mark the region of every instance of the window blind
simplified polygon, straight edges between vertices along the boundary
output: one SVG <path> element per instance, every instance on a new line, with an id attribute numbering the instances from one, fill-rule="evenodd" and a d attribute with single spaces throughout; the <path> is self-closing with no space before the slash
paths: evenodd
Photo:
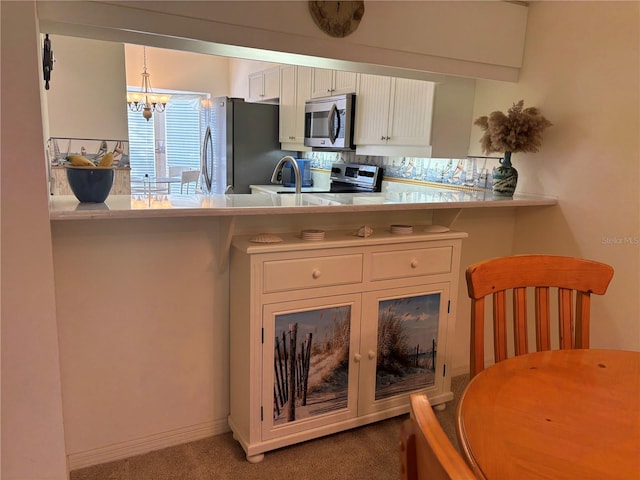
<path id="1" fill-rule="evenodd" d="M 146 174 L 151 177 L 155 176 L 156 167 L 155 164 L 155 149 L 154 116 L 148 121 L 143 117 L 141 112 L 134 112 L 127 108 L 128 116 L 129 152 L 130 156 L 131 178 L 143 178 Z"/>
<path id="2" fill-rule="evenodd" d="M 194 170 L 200 170 L 201 132 L 200 121 L 200 102 L 173 96 L 167 105 L 165 113 L 166 117 L 166 151 L 167 167 L 179 166 Z"/>
<path id="3" fill-rule="evenodd" d="M 154 112 L 149 122 L 144 118 L 141 112 L 134 112 L 128 109 L 128 122 L 131 177 L 139 179 L 146 175 L 150 177 L 166 175 L 170 167 L 176 166 L 199 171 L 200 165 L 201 139 L 205 128 L 203 110 L 201 106 L 203 95 L 177 95 L 171 96 L 164 112 L 160 113 Z"/>

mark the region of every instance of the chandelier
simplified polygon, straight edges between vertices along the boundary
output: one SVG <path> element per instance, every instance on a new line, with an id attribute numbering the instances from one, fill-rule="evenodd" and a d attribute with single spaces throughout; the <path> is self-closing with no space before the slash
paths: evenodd
<path id="1" fill-rule="evenodd" d="M 157 95 L 153 93 L 150 80 L 150 75 L 147 71 L 146 60 L 146 46 L 143 46 L 143 62 L 142 83 L 140 92 L 127 92 L 127 102 L 131 111 L 142 112 L 143 117 L 148 121 L 152 116 L 153 112 L 163 112 L 169 99 L 170 95 Z"/>

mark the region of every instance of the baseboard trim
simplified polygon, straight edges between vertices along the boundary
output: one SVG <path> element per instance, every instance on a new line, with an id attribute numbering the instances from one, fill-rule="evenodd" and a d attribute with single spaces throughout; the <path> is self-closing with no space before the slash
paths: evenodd
<path id="1" fill-rule="evenodd" d="M 468 375 L 470 370 L 470 366 L 462 366 L 464 367 L 459 367 L 452 369 L 451 376 L 453 377 L 463 375 Z"/>
<path id="2" fill-rule="evenodd" d="M 226 418 L 155 434 L 90 450 L 74 453 L 68 455 L 69 471 L 122 459 L 189 442 L 228 432 L 230 429 Z"/>

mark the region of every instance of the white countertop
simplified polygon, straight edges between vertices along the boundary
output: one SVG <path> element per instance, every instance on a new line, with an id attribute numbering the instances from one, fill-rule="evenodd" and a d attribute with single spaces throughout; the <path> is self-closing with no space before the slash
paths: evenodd
<path id="1" fill-rule="evenodd" d="M 494 197 L 491 192 L 463 191 L 432 187 L 423 187 L 416 191 L 372 193 L 358 194 L 330 193 L 275 194 L 265 193 L 249 194 L 189 195 L 174 194 L 161 196 L 121 195 L 110 195 L 104 203 L 94 204 L 82 204 L 73 196 L 50 196 L 50 220 L 74 220 L 124 218 L 202 217 L 221 217 L 274 214 L 302 214 L 336 212 L 431 210 L 470 208 L 543 206 L 557 204 L 557 198 L 523 194 L 517 194 L 512 197 Z"/>

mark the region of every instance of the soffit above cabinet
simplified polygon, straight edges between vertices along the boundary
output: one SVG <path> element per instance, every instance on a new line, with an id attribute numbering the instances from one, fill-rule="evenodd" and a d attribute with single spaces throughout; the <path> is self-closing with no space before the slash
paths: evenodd
<path id="1" fill-rule="evenodd" d="M 367 13 L 356 32 L 345 38 L 330 38 L 318 30 L 308 12 L 307 2 L 121 2 L 116 5 L 99 2 L 60 2 L 38 1 L 37 5 L 41 31 L 134 43 L 220 55 L 240 56 L 277 62 L 357 71 L 356 63 L 389 66 L 389 75 L 402 76 L 401 71 L 411 78 L 420 78 L 416 72 L 428 72 L 516 82 L 522 63 L 528 7 L 521 4 L 491 1 L 473 2 L 367 2 Z M 325 60 L 328 51 L 333 58 Z"/>

